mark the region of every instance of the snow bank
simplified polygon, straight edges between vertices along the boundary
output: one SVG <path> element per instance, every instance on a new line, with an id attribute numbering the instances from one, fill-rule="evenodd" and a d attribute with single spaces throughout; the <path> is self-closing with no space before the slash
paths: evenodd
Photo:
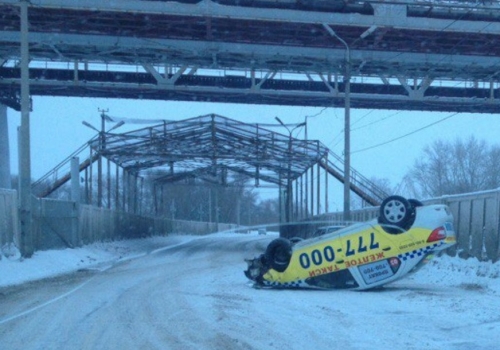
<path id="1" fill-rule="evenodd" d="M 463 259 L 456 257 L 451 257 L 447 255 L 443 255 L 433 259 L 423 268 L 408 278 L 420 283 L 435 284 L 443 284 L 451 286 L 455 286 L 465 288 L 488 288 L 500 294 L 500 262 L 493 263 L 491 262 L 482 262 L 475 258 Z"/>

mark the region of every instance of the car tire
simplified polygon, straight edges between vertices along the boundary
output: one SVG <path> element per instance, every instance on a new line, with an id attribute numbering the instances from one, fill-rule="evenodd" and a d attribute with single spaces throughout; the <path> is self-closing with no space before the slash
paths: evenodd
<path id="1" fill-rule="evenodd" d="M 270 243 L 266 249 L 265 254 L 264 254 L 267 261 L 270 265 L 270 267 L 279 272 L 284 272 L 288 266 L 291 258 L 292 252 L 292 243 L 288 239 L 282 238 L 277 238 Z"/>
<path id="2" fill-rule="evenodd" d="M 413 223 L 415 216 L 415 204 L 412 205 L 408 200 L 400 196 L 388 196 L 382 203 L 380 207 L 379 217 L 378 220 L 380 225 L 389 225 L 383 229 L 390 233 L 399 233 L 397 228 L 404 230 L 409 229 Z M 390 226 L 395 226 L 395 228 L 391 228 Z"/>

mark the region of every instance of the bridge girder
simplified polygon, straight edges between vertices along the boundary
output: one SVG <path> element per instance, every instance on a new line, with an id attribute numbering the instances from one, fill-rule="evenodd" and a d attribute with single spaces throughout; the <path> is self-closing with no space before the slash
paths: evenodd
<path id="1" fill-rule="evenodd" d="M 389 4 L 376 1 L 278 1 L 238 1 L 239 6 L 232 0 L 190 2 L 150 1 L 129 0 L 120 2 L 49 0 L 38 0 L 30 2 L 29 13 L 30 26 L 31 90 L 33 95 L 106 97 L 320 106 L 341 106 L 344 96 L 342 80 L 346 57 L 345 46 L 324 29 L 327 25 L 350 46 L 351 75 L 358 88 L 350 93 L 353 108 L 364 108 L 483 112 L 492 113 L 498 111 L 498 74 L 500 70 L 500 6 L 467 2 L 440 1 L 435 3 L 416 1 L 396 1 Z M 16 74 L 19 57 L 19 31 L 18 0 L 2 0 L 0 4 L 0 93 L 0 101 L 15 107 L 21 79 Z"/>

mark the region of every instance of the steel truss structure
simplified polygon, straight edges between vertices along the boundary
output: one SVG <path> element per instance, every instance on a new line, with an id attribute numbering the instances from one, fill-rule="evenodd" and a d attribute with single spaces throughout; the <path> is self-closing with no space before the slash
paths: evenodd
<path id="1" fill-rule="evenodd" d="M 324 208 L 328 208 L 328 176 L 343 182 L 343 161 L 317 140 L 305 140 L 286 135 L 272 131 L 258 124 L 248 124 L 215 114 L 211 114 L 180 121 L 171 121 L 124 133 L 107 132 L 103 131 L 89 142 L 91 156 L 82 160 L 78 170 L 87 172 L 94 162 L 102 163 L 103 158 L 115 164 L 129 176 L 142 179 L 159 186 L 195 179 L 203 182 L 227 186 L 234 180 L 234 174 L 240 174 L 254 180 L 254 186 L 278 186 L 280 195 L 284 194 L 290 213 L 294 205 L 297 209 L 302 205 L 310 206 L 312 214 L 315 205 L 318 211 L 320 207 L 320 182 L 324 179 L 326 186 L 324 187 L 325 203 Z M 33 184 L 33 192 L 40 197 L 46 197 L 71 179 L 71 173 L 61 173 L 60 169 L 73 159 L 73 155 Z M 373 183 L 351 168 L 351 190 L 369 204 L 378 205 L 388 194 L 382 191 Z M 97 205 L 101 207 L 103 179 L 111 177 L 109 164 L 107 168 L 108 176 L 103 175 L 103 166 L 98 166 L 97 183 L 98 201 Z M 300 200 L 303 192 L 308 193 L 304 196 L 311 198 L 311 202 Z M 310 188 L 318 188 L 315 202 L 314 190 L 309 191 Z M 82 153 L 83 147 L 75 152 Z M 111 118 L 103 113 L 102 117 Z M 320 169 L 324 175 L 320 177 Z M 312 173 L 308 181 L 308 173 Z"/>
<path id="2" fill-rule="evenodd" d="M 424 110 L 496 113 L 499 108 L 498 76 L 500 72 L 500 6 L 497 1 L 445 0 L 206 0 L 151 1 L 131 0 L 113 1 L 31 0 L 28 4 L 30 68 L 30 90 L 32 95 L 110 97 L 122 98 L 322 106 L 343 106 L 346 66 L 350 66 L 351 86 L 351 104 L 353 108 Z M 20 12 L 19 5 L 23 0 L 0 0 L 0 102 L 19 109 Z"/>
<path id="3" fill-rule="evenodd" d="M 260 180 L 280 186 L 286 186 L 288 182 L 296 180 L 310 168 L 328 157 L 329 149 L 317 140 L 303 140 L 271 131 L 256 124 L 248 124 L 217 115 L 211 114 L 181 121 L 167 122 L 157 125 L 125 133 L 103 133 L 101 137 L 92 141 L 90 145 L 95 152 L 108 159 L 130 173 L 161 183 L 171 183 L 190 178 L 198 178 L 221 184 L 227 184 L 229 172 L 239 173 L 255 179 L 257 187 Z"/>

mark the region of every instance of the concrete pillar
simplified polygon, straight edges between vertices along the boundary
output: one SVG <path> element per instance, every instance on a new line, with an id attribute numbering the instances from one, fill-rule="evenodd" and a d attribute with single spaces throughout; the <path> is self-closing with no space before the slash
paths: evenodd
<path id="1" fill-rule="evenodd" d="M 120 195 L 120 190 L 119 185 L 120 181 L 120 175 L 119 168 L 117 164 L 115 164 L 115 209 L 116 211 L 120 211 L 120 199 L 119 201 Z"/>
<path id="2" fill-rule="evenodd" d="M 71 200 L 77 203 L 80 203 L 80 194 L 79 173 L 79 158 L 74 156 L 71 160 Z"/>
<path id="3" fill-rule="evenodd" d="M 9 138 L 8 131 L 7 108 L 5 105 L 0 104 L 0 188 L 11 189 L 11 178 L 10 161 Z"/>
<path id="4" fill-rule="evenodd" d="M 241 208 L 241 198 L 239 195 L 237 198 L 236 209 L 237 219 L 236 217 L 237 225 L 240 226 L 241 224 L 241 220 L 240 216 Z M 200 220 L 201 222 L 201 217 Z"/>
<path id="5" fill-rule="evenodd" d="M 23 257 L 28 258 L 32 256 L 34 252 L 34 241 L 32 224 L 31 191 L 31 164 L 30 141 L 30 112 L 31 106 L 30 97 L 29 74 L 29 54 L 28 31 L 28 1 L 24 0 L 20 2 L 21 16 L 21 35 L 20 39 L 21 53 L 21 125 L 19 129 L 19 209 L 20 235 L 20 250 Z"/>
<path id="6" fill-rule="evenodd" d="M 72 247 L 80 246 L 79 221 L 79 216 L 80 192 L 80 185 L 79 181 L 80 175 L 80 163 L 78 157 L 73 157 L 71 160 L 71 199 L 74 203 L 74 209 L 73 207 L 74 214 L 72 218 L 71 227 L 71 235 L 70 239 L 71 241 Z"/>

